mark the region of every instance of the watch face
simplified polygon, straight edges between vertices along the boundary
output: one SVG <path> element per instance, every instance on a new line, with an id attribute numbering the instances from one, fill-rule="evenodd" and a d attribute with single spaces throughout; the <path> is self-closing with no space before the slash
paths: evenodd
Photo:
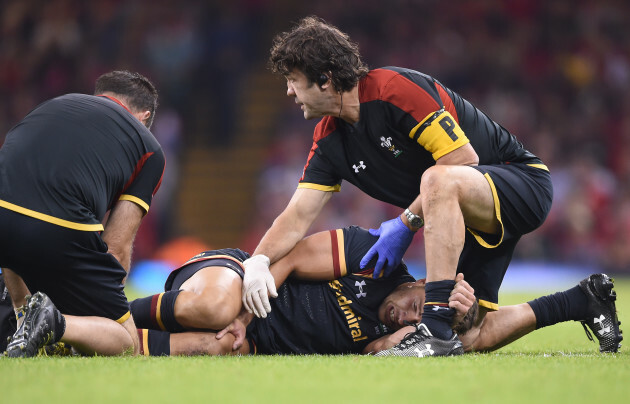
<path id="1" fill-rule="evenodd" d="M 419 228 L 423 226 L 423 220 L 419 216 L 414 214 L 408 210 L 407 209 L 405 213 L 409 222 L 412 227 L 417 227 Z"/>
<path id="2" fill-rule="evenodd" d="M 419 216 L 414 214 L 408 209 L 406 210 L 405 211 L 405 216 L 407 216 L 407 220 L 408 220 L 411 227 L 415 227 L 419 228 L 423 226 L 424 226 L 424 220 Z"/>

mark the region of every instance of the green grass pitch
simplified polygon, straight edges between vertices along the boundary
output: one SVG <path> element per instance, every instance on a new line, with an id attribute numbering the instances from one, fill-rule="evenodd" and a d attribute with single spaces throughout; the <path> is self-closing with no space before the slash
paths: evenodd
<path id="1" fill-rule="evenodd" d="M 300 403 L 476 402 L 481 403 L 596 403 L 601 402 L 630 403 L 630 346 L 624 346 L 617 355 L 603 355 L 598 353 L 597 345 L 587 339 L 580 323 L 570 322 L 539 330 L 492 354 L 477 354 L 446 358 L 382 358 L 355 356 L 233 357 L 156 358 L 65 358 L 43 357 L 28 359 L 0 359 L 0 403 L 40 402 L 65 403 L 161 403 L 172 402 L 243 403 L 247 402 Z M 630 279 L 618 279 L 615 285 L 618 295 L 617 306 L 623 329 L 630 327 Z M 523 302 L 541 294 L 501 295 L 502 305 Z"/>

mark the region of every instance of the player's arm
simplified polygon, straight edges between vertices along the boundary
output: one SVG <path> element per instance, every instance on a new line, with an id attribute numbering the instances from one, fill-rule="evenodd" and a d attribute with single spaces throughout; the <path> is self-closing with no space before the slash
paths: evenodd
<path id="1" fill-rule="evenodd" d="M 110 213 L 101 237 L 108 247 L 108 252 L 112 254 L 120 263 L 127 272 L 129 272 L 131 260 L 132 247 L 135 236 L 145 213 L 145 210 L 135 203 L 127 200 L 120 200 L 115 204 Z"/>
<path id="2" fill-rule="evenodd" d="M 16 312 L 16 315 L 18 315 L 19 309 L 23 307 L 26 303 L 26 296 L 31 294 L 28 288 L 23 279 L 9 268 L 3 267 L 2 269 L 5 285 L 7 288 L 12 301 L 13 307 Z"/>
<path id="3" fill-rule="evenodd" d="M 295 277 L 299 279 L 313 281 L 322 281 L 335 279 L 334 269 L 332 240 L 330 231 L 322 231 L 309 236 L 299 241 L 293 249 L 285 256 L 276 263 L 271 265 L 270 269 L 277 287 L 281 285 L 289 276 Z"/>
<path id="4" fill-rule="evenodd" d="M 120 262 L 128 273 L 130 268 L 132 248 L 134 239 L 143 217 L 148 213 L 153 197 L 160 187 L 165 167 L 165 157 L 161 148 L 156 147 L 154 151 L 148 153 L 143 157 L 144 161 L 139 171 L 134 175 L 133 180 L 125 189 L 111 209 L 101 238 L 107 243 L 109 252 Z"/>
<path id="5" fill-rule="evenodd" d="M 251 258 L 244 262 L 245 273 L 243 281 L 242 294 L 243 305 L 248 312 L 253 312 L 256 316 L 264 318 L 271 309 L 269 302 L 269 295 L 276 298 L 276 284 L 269 270 L 269 265 L 279 260 L 295 247 L 298 242 L 302 239 L 311 225 L 331 196 L 332 192 L 306 188 L 298 188 L 285 209 L 274 221 L 270 228 L 263 237 Z"/>
<path id="6" fill-rule="evenodd" d="M 398 344 L 408 333 L 412 333 L 416 330 L 414 326 L 406 326 L 402 328 L 391 334 L 389 334 L 370 342 L 363 350 L 363 354 L 369 354 L 378 352 L 384 350 L 388 349 Z"/>

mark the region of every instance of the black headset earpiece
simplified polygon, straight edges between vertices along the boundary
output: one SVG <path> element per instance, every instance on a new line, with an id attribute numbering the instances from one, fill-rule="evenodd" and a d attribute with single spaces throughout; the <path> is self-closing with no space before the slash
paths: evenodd
<path id="1" fill-rule="evenodd" d="M 320 87 L 324 85 L 329 79 L 328 75 L 322 74 L 318 77 L 317 82 L 317 83 Z"/>

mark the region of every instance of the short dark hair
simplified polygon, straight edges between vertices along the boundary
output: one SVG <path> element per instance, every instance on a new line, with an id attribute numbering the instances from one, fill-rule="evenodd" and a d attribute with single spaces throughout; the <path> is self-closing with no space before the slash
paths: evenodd
<path id="1" fill-rule="evenodd" d="M 291 31 L 280 33 L 274 38 L 269 60 L 269 64 L 271 71 L 286 76 L 294 69 L 301 70 L 311 82 L 317 82 L 321 75 L 330 72 L 333 86 L 337 91 L 348 91 L 354 87 L 362 77 L 366 76 L 369 70 L 367 65 L 362 61 L 357 44 L 350 40 L 349 36 L 319 17 L 309 16 L 299 21 Z"/>
<path id="2" fill-rule="evenodd" d="M 139 73 L 122 70 L 118 70 L 102 74 L 96 81 L 94 94 L 97 95 L 109 92 L 123 96 L 126 100 L 130 109 L 135 112 L 148 110 L 151 114 L 147 120 L 146 125 L 149 129 L 153 121 L 158 104 L 158 93 L 155 87 L 149 79 Z"/>

